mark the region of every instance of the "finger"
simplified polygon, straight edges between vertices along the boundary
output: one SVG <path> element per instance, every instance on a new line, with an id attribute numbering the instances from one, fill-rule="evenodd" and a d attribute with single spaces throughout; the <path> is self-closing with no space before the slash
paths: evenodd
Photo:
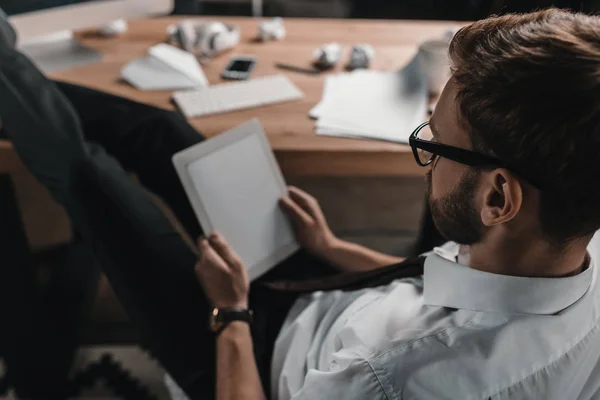
<path id="1" fill-rule="evenodd" d="M 229 269 L 227 264 L 215 250 L 211 245 L 208 240 L 204 239 L 201 243 L 201 254 L 200 259 L 198 265 L 202 268 L 214 269 L 218 269 L 226 271 Z"/>
<path id="2" fill-rule="evenodd" d="M 313 217 L 297 203 L 289 197 L 284 197 L 280 199 L 280 204 L 284 212 L 293 220 L 298 223 L 306 225 L 314 222 Z"/>
<path id="3" fill-rule="evenodd" d="M 197 245 L 198 249 L 200 252 L 200 257 L 207 251 L 209 246 L 210 246 L 205 236 L 200 236 L 197 241 Z"/>
<path id="4" fill-rule="evenodd" d="M 198 249 L 202 249 L 206 241 L 206 238 L 203 236 L 199 236 L 196 243 L 198 248 Z"/>
<path id="5" fill-rule="evenodd" d="M 304 225 L 309 225 L 314 223 L 313 218 L 297 204 L 293 200 L 288 197 L 283 197 L 280 201 L 283 210 L 291 219 L 297 223 Z"/>
<path id="6" fill-rule="evenodd" d="M 240 257 L 235 251 L 225 240 L 221 234 L 215 233 L 210 237 L 210 243 L 212 247 L 219 256 L 231 267 L 235 269 L 239 269 L 243 268 L 243 264 Z"/>
<path id="7" fill-rule="evenodd" d="M 303 209 L 311 214 L 312 214 L 316 207 L 318 207 L 318 203 L 314 197 L 303 191 L 295 187 L 289 186 L 289 192 L 290 198 L 295 202 Z"/>

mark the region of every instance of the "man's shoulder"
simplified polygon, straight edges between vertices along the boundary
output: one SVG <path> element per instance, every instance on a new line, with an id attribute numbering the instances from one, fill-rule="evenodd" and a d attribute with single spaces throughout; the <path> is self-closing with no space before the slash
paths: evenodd
<path id="1" fill-rule="evenodd" d="M 524 385 L 530 389 L 540 387 L 539 382 L 529 382 L 525 380 L 552 376 L 555 382 L 570 374 L 573 363 L 581 361 L 592 342 L 600 342 L 600 334 L 588 339 L 587 343 L 583 343 L 582 337 L 569 339 L 557 334 L 548 336 L 543 317 L 527 316 L 512 318 L 498 314 L 454 310 L 449 315 L 440 318 L 427 329 L 398 332 L 386 343 L 377 348 L 365 346 L 356 350 L 366 361 L 385 389 L 401 398 L 437 399 L 449 397 L 465 399 L 476 398 L 487 398 L 515 386 Z"/>
<path id="2" fill-rule="evenodd" d="M 376 376 L 386 392 L 400 394 L 407 381 L 424 372 L 428 376 L 433 376 L 428 371 L 431 366 L 440 362 L 461 365 L 466 336 L 477 337 L 480 326 L 481 312 L 417 305 L 415 310 L 400 317 L 387 307 L 381 307 L 377 310 L 369 309 L 349 324 L 338 336 L 346 350 L 349 350 L 365 362 Z M 396 315 L 385 315 L 388 311 Z"/>
<path id="3" fill-rule="evenodd" d="M 370 363 L 383 363 L 387 360 L 408 354 L 415 355 L 415 358 L 422 359 L 424 353 L 443 353 L 456 351 L 457 346 L 463 348 L 463 342 L 467 336 L 476 337 L 485 333 L 480 323 L 484 315 L 475 311 L 437 307 L 422 305 L 419 314 L 408 324 L 401 324 L 395 325 L 392 319 L 385 324 L 385 330 L 366 341 L 365 346 L 360 354 Z"/>

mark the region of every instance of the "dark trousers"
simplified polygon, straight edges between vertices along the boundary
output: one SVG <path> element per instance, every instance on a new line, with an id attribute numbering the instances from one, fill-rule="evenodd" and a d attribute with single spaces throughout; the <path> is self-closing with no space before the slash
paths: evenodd
<path id="1" fill-rule="evenodd" d="M 171 154 L 202 141 L 201 136 L 178 115 L 71 85 L 49 82 L 21 55 L 7 48 L 0 48 L 0 111 L 6 132 L 26 166 L 66 209 L 72 221 L 77 240 L 87 245 L 110 281 L 132 320 L 138 326 L 147 346 L 191 398 L 214 398 L 214 336 L 206 329 L 210 306 L 193 271 L 197 256 L 195 249 L 188 246 L 155 203 L 150 191 L 166 201 L 192 237 L 202 234 L 171 163 Z M 277 299 L 253 286 L 251 290 L 251 305 L 256 311 L 257 321 L 253 331 L 257 361 L 263 379 L 268 382 L 268 368 L 274 339 L 294 297 L 287 294 Z M 298 253 L 272 271 L 265 279 L 310 277 L 328 272 L 328 267 L 304 253 Z M 146 190 L 127 175 L 125 169 L 135 171 Z"/>

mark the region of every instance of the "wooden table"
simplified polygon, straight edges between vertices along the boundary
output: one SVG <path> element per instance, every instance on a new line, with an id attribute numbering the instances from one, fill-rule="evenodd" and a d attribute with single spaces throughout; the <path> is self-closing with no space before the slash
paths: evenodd
<path id="1" fill-rule="evenodd" d="M 372 141 L 317 136 L 314 132 L 315 121 L 308 118 L 308 111 L 320 101 L 325 74 L 315 76 L 292 72 L 284 72 L 304 93 L 306 97 L 300 101 L 195 119 L 190 122 L 201 132 L 210 137 L 222 132 L 253 117 L 258 117 L 264 126 L 281 167 L 286 175 L 321 175 L 336 176 L 353 175 L 406 176 L 423 175 L 425 169 L 417 166 L 408 146 Z M 243 17 L 220 19 L 240 26 L 242 34 L 241 43 L 234 51 L 220 55 L 203 68 L 211 84 L 220 82 L 220 73 L 233 53 L 256 54 L 259 61 L 253 77 L 282 73 L 274 64 L 280 62 L 309 68 L 313 50 L 326 42 L 336 41 L 344 46 L 344 64 L 347 59 L 350 46 L 356 43 L 370 43 L 377 50 L 373 68 L 386 70 L 398 69 L 414 56 L 418 41 L 439 36 L 457 23 L 447 22 L 335 20 L 317 19 L 286 19 L 287 38 L 279 42 L 258 43 L 255 39 L 258 20 Z M 55 78 L 96 88 L 139 101 L 171 109 L 170 92 L 147 92 L 139 91 L 119 80 L 119 72 L 126 63 L 137 57 L 144 56 L 150 46 L 166 40 L 166 26 L 179 21 L 176 17 L 131 21 L 129 33 L 120 38 L 109 39 L 90 34 L 81 34 L 84 43 L 104 53 L 105 59 L 99 63 L 53 74 Z M 332 74 L 342 71 L 341 65 Z"/>

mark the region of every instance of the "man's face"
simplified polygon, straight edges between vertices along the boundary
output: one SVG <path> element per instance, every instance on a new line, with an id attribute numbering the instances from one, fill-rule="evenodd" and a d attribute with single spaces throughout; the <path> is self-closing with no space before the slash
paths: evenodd
<path id="1" fill-rule="evenodd" d="M 441 157 L 436 157 L 427 176 L 428 186 L 428 199 L 434 223 L 440 232 L 446 239 L 454 241 L 460 244 L 470 245 L 480 241 L 483 235 L 483 226 L 476 202 L 476 195 L 479 185 L 479 173 L 467 166 Z M 455 99 L 456 95 L 455 83 L 451 80 L 446 86 L 440 97 L 435 111 L 431 119 L 431 128 L 435 141 L 441 143 L 465 149 L 472 150 L 469 136 L 459 124 L 457 119 L 458 109 Z"/>

